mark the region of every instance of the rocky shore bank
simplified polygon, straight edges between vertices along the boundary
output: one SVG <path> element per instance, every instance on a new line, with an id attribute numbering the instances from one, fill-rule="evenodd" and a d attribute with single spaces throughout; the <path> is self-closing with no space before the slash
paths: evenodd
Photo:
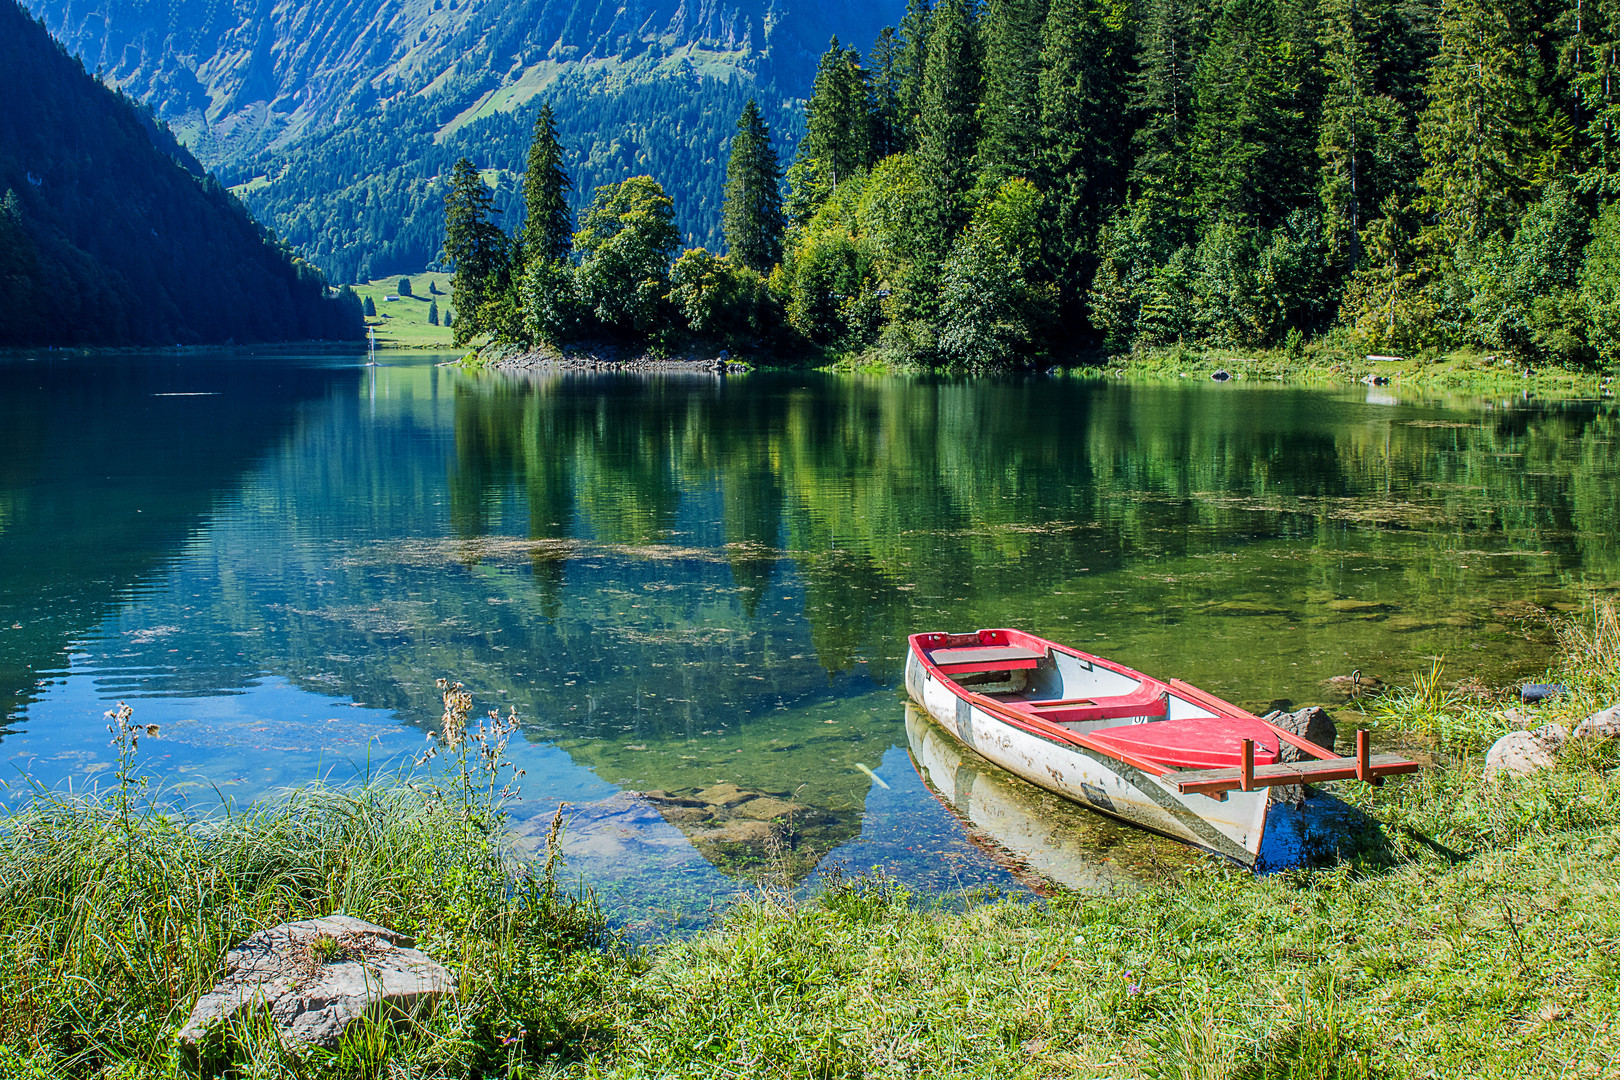
<path id="1" fill-rule="evenodd" d="M 690 351 L 667 354 L 653 353 L 640 346 L 628 346 L 611 343 L 588 343 L 562 350 L 544 347 L 530 350 L 512 349 L 485 349 L 465 361 L 468 366 L 489 370 L 518 373 L 590 373 L 647 372 L 714 375 L 752 370 L 753 364 L 733 357 L 727 352 Z"/>

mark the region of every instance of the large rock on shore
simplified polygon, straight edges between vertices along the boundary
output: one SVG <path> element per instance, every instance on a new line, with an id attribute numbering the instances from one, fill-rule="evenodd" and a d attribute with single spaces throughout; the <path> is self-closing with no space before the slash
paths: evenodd
<path id="1" fill-rule="evenodd" d="M 1318 706 L 1311 706 L 1292 712 L 1275 711 L 1266 715 L 1265 720 L 1330 752 L 1334 752 L 1337 738 L 1336 724 L 1330 714 Z M 1271 788 L 1271 802 L 1288 802 L 1296 807 L 1303 803 L 1305 796 L 1305 785 L 1278 785 Z M 1311 754 L 1284 741 L 1280 750 L 1280 761 L 1287 763 L 1295 763 L 1311 759 Z"/>
<path id="2" fill-rule="evenodd" d="M 1523 777 L 1552 768 L 1569 736 L 1568 730 L 1557 724 L 1550 724 L 1531 731 L 1514 731 L 1502 736 L 1487 752 L 1483 775 L 1489 779 L 1505 774 Z"/>
<path id="3" fill-rule="evenodd" d="M 185 1046 L 196 1047 L 209 1031 L 245 1010 L 268 1015 L 285 1044 L 334 1047 L 352 1021 L 365 1015 L 378 1020 L 402 1019 L 416 1014 L 456 991 L 453 974 L 413 947 L 414 940 L 386 928 L 351 916 L 336 915 L 281 925 L 254 933 L 227 954 L 225 978 L 200 998 L 177 1037 Z"/>

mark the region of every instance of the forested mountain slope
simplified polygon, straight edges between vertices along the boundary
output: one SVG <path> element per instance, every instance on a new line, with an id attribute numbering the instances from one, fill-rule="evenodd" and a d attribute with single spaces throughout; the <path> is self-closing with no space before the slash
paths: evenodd
<path id="1" fill-rule="evenodd" d="M 13 0 L 0 0 L 0 296 L 0 345 L 79 344 L 126 345 L 360 337 L 362 325 L 357 301 L 329 299 L 322 275 L 278 246 L 215 177 L 201 175 L 195 161 L 129 99 L 100 84 Z"/>
<path id="2" fill-rule="evenodd" d="M 683 231 L 695 242 L 715 242 L 726 138 L 746 97 L 756 95 L 774 131 L 791 135 L 821 52 L 832 35 L 864 44 L 903 12 L 902 0 L 849 0 L 789 6 L 769 0 L 644 0 L 620 4 L 589 0 L 399 0 L 379 4 L 334 0 L 30 0 L 52 31 L 91 68 L 133 96 L 149 101 L 195 153 L 241 192 L 253 211 L 322 267 L 342 279 L 419 267 L 438 255 L 439 174 L 461 153 L 515 176 L 538 96 L 552 99 L 582 202 L 594 186 L 637 172 L 653 172 L 675 193 Z"/>

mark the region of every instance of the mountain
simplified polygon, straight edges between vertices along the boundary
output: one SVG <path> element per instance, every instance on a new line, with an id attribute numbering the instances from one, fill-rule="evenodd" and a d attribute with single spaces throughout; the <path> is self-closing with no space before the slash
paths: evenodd
<path id="1" fill-rule="evenodd" d="M 627 0 L 392 0 L 367 4 L 341 0 L 32 0 L 33 9 L 69 48 L 110 83 L 143 100 L 279 234 L 340 280 L 417 268 L 438 257 L 440 178 L 457 156 L 468 155 L 498 184 L 514 185 L 539 99 L 553 101 L 581 204 L 594 186 L 646 171 L 675 195 L 680 225 L 691 242 L 716 243 L 727 141 L 744 100 L 753 95 L 787 151 L 802 124 L 799 114 L 819 57 L 833 34 L 863 47 L 904 12 L 902 0 L 843 0 L 794 8 L 767 0 Z"/>
<path id="2" fill-rule="evenodd" d="M 178 145 L 171 134 L 127 97 L 99 83 L 13 0 L 0 0 L 0 320 L 0 345 L 217 343 L 362 336 L 358 302 L 328 299 L 326 283 L 312 266 L 294 259 L 252 219 L 240 202 Z"/>

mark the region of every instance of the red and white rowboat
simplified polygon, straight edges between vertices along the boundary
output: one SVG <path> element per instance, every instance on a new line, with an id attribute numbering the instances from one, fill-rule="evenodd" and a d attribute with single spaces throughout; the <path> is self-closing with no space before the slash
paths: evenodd
<path id="1" fill-rule="evenodd" d="M 906 671 L 907 692 L 937 723 L 979 754 L 1034 784 L 1103 813 L 1207 849 L 1252 868 L 1262 845 L 1271 786 L 1352 779 L 1378 785 L 1385 776 L 1417 771 L 1419 764 L 1395 755 L 1371 755 L 1366 731 L 1356 732 L 1354 756 L 1342 757 L 1178 679 L 1163 682 L 1108 660 L 1014 629 L 995 629 L 966 634 L 923 633 L 911 635 Z M 1284 743 L 1303 751 L 1309 760 L 1282 761 Z"/>

